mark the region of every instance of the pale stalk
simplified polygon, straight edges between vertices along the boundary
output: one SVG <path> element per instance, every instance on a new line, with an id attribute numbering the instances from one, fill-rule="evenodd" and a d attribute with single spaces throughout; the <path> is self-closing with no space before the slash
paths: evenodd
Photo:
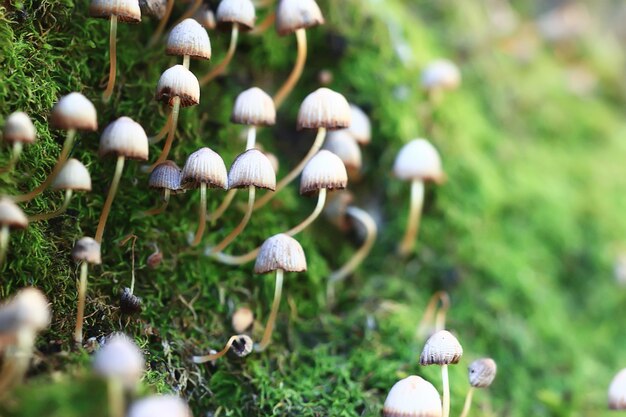
<path id="1" fill-rule="evenodd" d="M 220 358 L 226 354 L 230 349 L 232 345 L 236 340 L 240 338 L 240 335 L 235 335 L 230 337 L 224 348 L 220 351 L 216 353 L 202 356 L 193 356 L 192 359 L 194 363 L 199 364 L 208 362 L 216 360 Z"/>
<path id="2" fill-rule="evenodd" d="M 233 23 L 232 26 L 231 38 L 229 48 L 226 55 L 222 61 L 210 71 L 210 72 L 200 79 L 200 86 L 203 86 L 215 78 L 223 73 L 228 65 L 231 61 L 233 57 L 236 50 L 239 32 L 239 26 L 237 23 Z"/>
<path id="3" fill-rule="evenodd" d="M 464 406 L 461 414 L 460 417 L 466 417 L 470 414 L 469 413 L 471 407 L 473 396 L 474 391 L 475 391 L 474 387 L 470 387 L 466 396 Z"/>
<path id="4" fill-rule="evenodd" d="M 255 194 L 256 186 L 249 186 L 249 195 L 248 200 L 247 209 L 242 219 L 235 229 L 233 229 L 220 243 L 209 249 L 213 252 L 220 252 L 223 250 L 239 236 L 243 230 L 244 230 L 250 219 L 253 211 L 253 207 L 255 198 Z"/>
<path id="5" fill-rule="evenodd" d="M 77 314 L 74 335 L 74 340 L 79 346 L 82 345 L 83 339 L 83 326 L 86 296 L 87 288 L 88 266 L 87 262 L 83 261 L 81 264 L 81 270 L 78 291 Z"/>
<path id="6" fill-rule="evenodd" d="M 444 291 L 438 291 L 432 295 L 429 301 L 422 317 L 416 331 L 418 337 L 420 338 L 427 337 L 430 324 L 433 320 L 439 302 L 441 302 L 441 307 L 439 311 L 443 311 L 441 316 L 438 311 L 434 321 L 435 325 L 435 331 L 443 330 L 445 326 L 445 318 L 447 310 L 449 309 L 450 303 L 449 295 Z"/>
<path id="7" fill-rule="evenodd" d="M 424 197 L 424 181 L 416 179 L 411 182 L 411 189 L 410 208 L 408 216 L 408 221 L 406 231 L 402 242 L 399 247 L 399 252 L 401 256 L 406 256 L 413 250 L 418 233 Z"/>
<path id="8" fill-rule="evenodd" d="M 326 201 L 327 191 L 326 187 L 319 190 L 317 205 L 314 210 L 306 219 L 296 226 L 284 233 L 292 237 L 302 231 L 306 228 L 317 219 L 323 210 Z"/>
<path id="9" fill-rule="evenodd" d="M 117 378 L 111 377 L 108 380 L 108 387 L 109 417 L 124 417 L 124 388 L 121 382 Z"/>
<path id="10" fill-rule="evenodd" d="M 25 376 L 28 370 L 33 352 L 34 345 L 36 334 L 30 327 L 25 327 L 17 331 L 16 344 L 11 352 L 5 352 L 4 359 L 0 373 L 0 397 L 7 393 L 13 387 L 22 383 Z"/>
<path id="11" fill-rule="evenodd" d="M 257 131 L 256 126 L 250 126 L 248 130 L 247 135 L 246 150 L 249 150 L 254 148 L 256 143 L 256 135 Z"/>
<path id="12" fill-rule="evenodd" d="M 7 165 L 7 166 L 4 167 L 0 169 L 0 173 L 3 173 L 10 172 L 14 167 L 17 162 L 18 161 L 23 149 L 23 143 L 21 142 L 14 142 L 12 148 L 11 153 L 11 157 Z"/>
<path id="13" fill-rule="evenodd" d="M 188 55 L 184 55 L 183 58 L 183 62 L 182 64 L 185 69 L 189 69 L 190 65 L 190 56 Z"/>
<path id="14" fill-rule="evenodd" d="M 207 192 L 207 183 L 200 183 L 200 199 L 199 218 L 199 222 L 197 230 L 193 241 L 190 246 L 197 246 L 200 242 L 204 233 L 206 226 L 206 214 Z"/>
<path id="15" fill-rule="evenodd" d="M 169 128 L 168 136 L 166 142 L 160 155 L 157 160 L 150 168 L 150 172 L 158 165 L 166 160 L 168 156 L 171 149 L 172 144 L 174 140 L 179 116 L 180 108 L 180 97 L 174 97 L 172 106 L 171 121 Z"/>
<path id="16" fill-rule="evenodd" d="M 166 209 L 169 203 L 171 192 L 171 190 L 167 189 L 163 189 L 163 196 L 161 205 L 152 209 L 148 210 L 145 211 L 144 214 L 149 216 L 163 213 Z"/>
<path id="17" fill-rule="evenodd" d="M 238 189 L 230 189 L 227 193 L 224 199 L 218 208 L 213 212 L 207 216 L 207 220 L 213 223 L 217 221 L 225 212 L 228 208 L 232 202 L 237 193 Z"/>
<path id="18" fill-rule="evenodd" d="M 118 20 L 116 15 L 112 15 L 110 19 L 110 39 L 109 44 L 110 48 L 109 55 L 110 64 L 109 77 L 108 81 L 107 86 L 103 94 L 103 101 L 108 102 L 111 97 L 115 85 L 116 77 L 116 64 L 117 60 L 116 55 L 116 46 L 117 26 Z"/>
<path id="19" fill-rule="evenodd" d="M 450 409 L 450 393 L 449 384 L 448 367 L 447 363 L 442 366 L 442 373 L 443 395 L 443 401 L 442 399 L 443 407 L 443 412 L 442 417 L 449 417 Z"/>
<path id="20" fill-rule="evenodd" d="M 297 43 L 297 56 L 295 64 L 291 73 L 285 82 L 273 98 L 276 109 L 278 109 L 296 85 L 302 74 L 307 56 L 307 44 L 306 31 L 303 27 L 295 31 Z"/>
<path id="21" fill-rule="evenodd" d="M 110 186 L 109 191 L 102 210 L 96 232 L 95 239 L 98 243 L 102 243 L 103 234 L 113 201 L 117 192 L 124 166 L 125 160 L 125 156 L 118 156 L 114 175 Z"/>
<path id="22" fill-rule="evenodd" d="M 48 220 L 52 218 L 56 217 L 64 213 L 67 209 L 71 201 L 73 194 L 73 190 L 69 189 L 65 191 L 64 200 L 62 204 L 58 209 L 48 213 L 44 213 L 36 215 L 29 217 L 29 222 L 34 222 Z"/>
<path id="23" fill-rule="evenodd" d="M 276 16 L 274 11 L 270 11 L 266 16 L 253 30 L 249 32 L 252 35 L 260 35 L 267 31 L 275 22 L 275 20 Z"/>
<path id="24" fill-rule="evenodd" d="M 158 26 L 156 30 L 150 40 L 147 46 L 153 46 L 159 40 L 163 33 L 166 25 L 171 15 L 173 8 L 174 4 L 174 0 L 167 0 L 166 9 L 164 14 L 160 21 Z"/>
<path id="25" fill-rule="evenodd" d="M 261 342 L 256 346 L 255 345 L 255 350 L 260 352 L 264 351 L 269 344 L 270 344 L 275 322 L 280 304 L 282 292 L 283 280 L 284 272 L 281 268 L 276 271 L 276 278 L 274 299 L 272 305 L 270 315 L 266 326 L 264 332 Z"/>
<path id="26" fill-rule="evenodd" d="M 9 225 L 5 224 L 0 228 L 0 267 L 3 265 L 6 255 L 8 249 L 10 233 Z"/>

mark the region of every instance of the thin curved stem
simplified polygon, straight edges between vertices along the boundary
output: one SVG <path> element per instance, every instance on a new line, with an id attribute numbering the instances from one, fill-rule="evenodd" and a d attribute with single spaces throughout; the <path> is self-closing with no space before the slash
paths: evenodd
<path id="1" fill-rule="evenodd" d="M 167 139 L 164 145 L 163 149 L 156 162 L 150 167 L 150 172 L 158 165 L 163 162 L 167 159 L 173 143 L 177 126 L 180 109 L 180 97 L 176 97 L 173 99 L 172 114 L 171 113 L 172 118 Z"/>
<path id="2" fill-rule="evenodd" d="M 443 330 L 445 326 L 445 317 L 450 305 L 450 299 L 448 293 L 444 291 L 436 291 L 431 297 L 417 329 L 417 335 L 421 338 L 426 336 L 429 329 L 429 325 L 433 320 L 438 303 L 441 302 L 441 307 L 439 311 L 443 310 L 442 317 L 438 311 L 435 321 L 435 330 Z"/>
<path id="3" fill-rule="evenodd" d="M 4 224 L 0 229 L 0 268 L 4 264 L 9 244 L 10 230 L 8 225 Z"/>
<path id="4" fill-rule="evenodd" d="M 110 19 L 110 48 L 109 55 L 110 62 L 109 77 L 108 81 L 107 86 L 103 94 L 103 101 L 107 103 L 110 99 L 115 85 L 116 77 L 116 64 L 117 66 L 116 48 L 117 26 L 118 20 L 116 15 L 112 15 Z"/>
<path id="5" fill-rule="evenodd" d="M 168 22 L 172 12 L 174 4 L 174 0 L 167 0 L 165 12 L 159 23 L 148 44 L 149 47 L 155 45 L 156 43 L 161 37 Z"/>
<path id="6" fill-rule="evenodd" d="M 95 239 L 98 243 L 102 243 L 103 234 L 113 201 L 117 192 L 124 166 L 125 160 L 125 156 L 118 156 L 115 170 L 108 194 L 103 207 L 95 235 Z"/>
<path id="7" fill-rule="evenodd" d="M 424 184 L 422 180 L 416 179 L 412 181 L 411 188 L 410 208 L 408 216 L 408 221 L 406 231 L 398 250 L 400 255 L 406 256 L 413 250 L 418 233 L 422 209 L 424 197 Z"/>
<path id="8" fill-rule="evenodd" d="M 150 216 L 160 214 L 164 212 L 168 206 L 170 198 L 171 192 L 171 190 L 167 189 L 163 189 L 163 196 L 161 205 L 152 209 L 146 210 L 144 213 L 145 215 Z"/>
<path id="9" fill-rule="evenodd" d="M 235 335 L 230 337 L 224 348 L 220 351 L 216 353 L 200 356 L 193 356 L 192 359 L 194 363 L 199 364 L 208 362 L 216 360 L 220 358 L 226 354 L 231 348 L 233 343 L 241 337 L 240 335 Z"/>
<path id="10" fill-rule="evenodd" d="M 121 381 L 114 377 L 109 377 L 107 386 L 109 406 L 109 417 L 124 417 L 124 410 L 125 406 L 124 395 L 124 389 L 123 385 Z"/>
<path id="11" fill-rule="evenodd" d="M 470 414 L 469 413 L 471 407 L 473 396 L 473 394 L 475 390 L 473 386 L 470 386 L 466 396 L 463 409 L 461 414 L 460 417 L 466 417 Z"/>
<path id="12" fill-rule="evenodd" d="M 281 268 L 276 271 L 276 278 L 274 299 L 272 305 L 270 315 L 266 326 L 264 332 L 261 342 L 257 345 L 255 350 L 260 352 L 264 351 L 269 344 L 270 344 L 275 322 L 279 308 L 282 294 L 283 278 L 284 272 Z"/>
<path id="13" fill-rule="evenodd" d="M 306 30 L 302 28 L 295 31 L 297 43 L 297 56 L 295 64 L 291 73 L 285 82 L 273 98 L 277 110 L 280 107 L 284 101 L 294 88 L 301 76 L 303 71 L 307 56 L 307 45 Z"/>
<path id="14" fill-rule="evenodd" d="M 0 169 L 0 173 L 4 173 L 9 172 L 14 168 L 17 162 L 18 161 L 23 149 L 23 143 L 21 142 L 14 142 L 12 147 L 11 156 L 10 160 L 6 166 Z"/>
<path id="15" fill-rule="evenodd" d="M 239 27 L 237 23 L 232 24 L 231 38 L 229 48 L 226 55 L 222 61 L 210 71 L 210 72 L 200 79 L 200 86 L 204 86 L 212 80 L 223 73 L 231 61 L 235 53 L 238 41 Z"/>
<path id="16" fill-rule="evenodd" d="M 238 189 L 230 189 L 227 193 L 224 199 L 218 208 L 212 213 L 207 216 L 207 220 L 214 223 L 223 215 L 228 208 L 232 202 L 234 198 L 237 193 Z"/>
<path id="17" fill-rule="evenodd" d="M 195 0 L 195 1 L 187 10 L 172 26 L 176 26 L 177 25 L 186 19 L 189 18 L 193 17 L 197 10 L 202 6 L 203 0 Z"/>
<path id="18" fill-rule="evenodd" d="M 319 191 L 317 204 L 313 212 L 304 220 L 301 223 L 284 233 L 292 237 L 299 233 L 308 227 L 312 223 L 317 219 L 323 210 L 326 201 L 327 191 L 326 187 L 319 190 Z"/>
<path id="19" fill-rule="evenodd" d="M 83 339 L 83 325 L 84 317 L 85 303 L 87 288 L 88 266 L 87 262 L 83 261 L 81 264 L 81 270 L 78 291 L 77 312 L 75 328 L 74 335 L 74 340 L 79 346 L 82 345 Z"/>
<path id="20" fill-rule="evenodd" d="M 190 246 L 197 246 L 200 242 L 204 233 L 206 226 L 206 215 L 207 193 L 207 183 L 200 183 L 200 197 L 199 218 L 199 222 L 197 230 L 193 241 Z"/>
<path id="21" fill-rule="evenodd" d="M 249 150 L 254 148 L 256 143 L 256 136 L 257 130 L 256 126 L 250 126 L 248 130 L 247 135 L 246 150 Z"/>
<path id="22" fill-rule="evenodd" d="M 48 220 L 58 216 L 64 213 L 67 209 L 71 201 L 73 194 L 73 190 L 69 189 L 65 191 L 64 200 L 62 204 L 58 209 L 51 212 L 45 213 L 40 214 L 29 217 L 29 222 L 34 222 Z"/>
<path id="23" fill-rule="evenodd" d="M 150 144 L 154 144 L 158 143 L 164 138 L 165 138 L 169 131 L 172 120 L 172 115 L 170 111 L 167 117 L 166 122 L 159 132 L 156 135 L 149 138 L 149 142 Z"/>
<path id="24" fill-rule="evenodd" d="M 255 198 L 255 194 L 256 186 L 250 186 L 248 200 L 247 209 L 242 219 L 235 229 L 232 230 L 221 242 L 214 246 L 215 247 L 210 248 L 212 252 L 220 252 L 223 250 L 239 236 L 243 230 L 244 230 L 250 219 L 253 211 L 253 207 Z"/>
<path id="25" fill-rule="evenodd" d="M 450 393 L 449 382 L 448 369 L 448 365 L 444 364 L 442 367 L 442 373 L 443 395 L 443 401 L 442 399 L 443 407 L 443 412 L 442 417 L 449 417 L 450 411 Z"/>
<path id="26" fill-rule="evenodd" d="M 252 35 L 260 35 L 267 31 L 270 27 L 274 24 L 276 16 L 274 11 L 270 11 L 266 16 L 253 30 L 249 32 Z"/>

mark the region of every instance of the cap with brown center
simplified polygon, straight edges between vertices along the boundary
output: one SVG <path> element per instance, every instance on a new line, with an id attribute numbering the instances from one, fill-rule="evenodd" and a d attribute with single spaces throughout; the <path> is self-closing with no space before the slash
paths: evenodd
<path id="1" fill-rule="evenodd" d="M 383 412 L 383 417 L 442 417 L 442 404 L 437 390 L 431 383 L 418 376 L 412 375 L 397 382 L 391 389 L 384 403 Z"/>
<path id="2" fill-rule="evenodd" d="M 371 139 L 371 123 L 369 118 L 365 112 L 357 106 L 353 104 L 350 105 L 351 113 L 351 123 L 348 128 L 348 132 L 355 138 L 358 143 L 362 145 L 366 145 L 370 143 Z"/>
<path id="3" fill-rule="evenodd" d="M 74 158 L 70 158 L 64 165 L 59 173 L 52 182 L 51 189 L 57 190 L 91 191 L 92 187 L 91 178 L 88 170 L 81 162 Z"/>
<path id="4" fill-rule="evenodd" d="M 198 104 L 200 99 L 200 88 L 198 80 L 194 74 L 182 65 L 176 65 L 163 72 L 157 84 L 156 100 L 165 102 L 170 106 L 174 106 L 174 97 L 180 97 L 180 106 L 186 107 Z"/>
<path id="5" fill-rule="evenodd" d="M 3 131 L 3 140 L 9 143 L 16 143 L 16 142 L 29 144 L 35 142 L 36 138 L 36 130 L 31 120 L 25 112 L 13 112 L 7 119 Z"/>
<path id="6" fill-rule="evenodd" d="M 292 33 L 299 29 L 308 28 L 320 25 L 324 23 L 324 19 L 321 12 L 320 8 L 314 0 L 281 0 L 276 11 L 276 31 L 282 36 Z"/>
<path id="7" fill-rule="evenodd" d="M 203 4 L 195 13 L 193 17 L 196 21 L 206 29 L 211 30 L 216 28 L 216 23 L 215 16 L 209 5 Z"/>
<path id="8" fill-rule="evenodd" d="M 254 4 L 249 0 L 222 0 L 218 6 L 216 14 L 218 25 L 218 27 L 230 27 L 231 24 L 236 23 L 240 25 L 243 30 L 251 30 L 254 26 L 256 16 Z"/>
<path id="9" fill-rule="evenodd" d="M 90 237 L 81 237 L 75 244 L 73 248 L 71 253 L 73 258 L 75 262 L 86 262 L 92 264 L 97 265 L 101 264 L 101 245 L 94 239 Z"/>
<path id="10" fill-rule="evenodd" d="M 120 22 L 133 23 L 137 23 L 141 22 L 141 11 L 138 0 L 91 0 L 89 12 L 92 17 L 108 19 L 115 14 Z"/>
<path id="11" fill-rule="evenodd" d="M 610 409 L 615 410 L 626 410 L 626 369 L 622 369 L 614 378 L 611 383 L 609 388 L 608 395 L 608 404 Z"/>
<path id="12" fill-rule="evenodd" d="M 99 147 L 99 154 L 103 157 L 112 154 L 130 159 L 143 160 L 148 160 L 148 150 L 149 146 L 147 136 L 142 126 L 137 123 L 128 117 L 123 116 L 110 124 L 106 127 L 101 137 Z"/>
<path id="13" fill-rule="evenodd" d="M 80 93 L 74 92 L 60 98 L 54 106 L 51 113 L 51 124 L 54 128 L 66 130 L 74 129 L 78 130 L 93 131 L 97 130 L 98 126 L 96 109 L 90 100 Z"/>
<path id="14" fill-rule="evenodd" d="M 22 209 L 9 199 L 7 198 L 0 198 L 0 226 L 8 226 L 11 228 L 22 229 L 28 227 L 28 220 Z"/>
<path id="15" fill-rule="evenodd" d="M 483 358 L 476 360 L 469 365 L 468 372 L 468 376 L 471 387 L 484 388 L 490 386 L 495 378 L 497 371 L 497 366 L 495 361 L 490 358 Z"/>
<path id="16" fill-rule="evenodd" d="M 346 168 L 351 174 L 358 174 L 362 166 L 362 157 L 360 149 L 357 142 L 347 129 L 340 130 L 329 132 L 325 140 L 323 148 L 337 155 L 343 162 Z"/>
<path id="17" fill-rule="evenodd" d="M 276 176 L 272 165 L 269 159 L 262 152 L 257 149 L 250 149 L 241 154 L 236 158 L 231 167 L 228 176 L 228 180 L 229 188 L 240 188 L 252 186 L 271 190 L 275 190 L 276 184 Z"/>
<path id="18" fill-rule="evenodd" d="M 323 87 L 308 95 L 302 103 L 299 110 L 297 124 L 298 129 L 308 128 L 313 129 L 323 128 L 330 129 L 336 129 L 347 128 L 351 122 L 351 114 L 350 107 L 344 96 L 327 88 Z"/>
<path id="19" fill-rule="evenodd" d="M 177 164 L 172 161 L 167 160 L 155 167 L 149 178 L 149 187 L 156 189 L 166 189 L 175 193 L 182 191 L 181 183 L 182 173 Z"/>
<path id="20" fill-rule="evenodd" d="M 347 185 L 348 180 L 345 166 L 339 157 L 331 152 L 326 150 L 321 150 L 307 163 L 301 175 L 300 188 L 300 193 L 305 195 L 313 193 L 322 189 L 334 190 L 339 189 L 344 189 Z"/>
<path id="21" fill-rule="evenodd" d="M 227 171 L 223 160 L 220 155 L 208 148 L 204 147 L 193 153 L 188 157 L 182 171 L 182 179 L 181 183 L 184 189 L 189 189 L 198 188 L 202 182 L 210 187 L 227 189 L 228 179 Z"/>
<path id="22" fill-rule="evenodd" d="M 278 234 L 267 239 L 261 247 L 255 263 L 254 272 L 260 274 L 281 270 L 291 272 L 299 272 L 306 271 L 307 267 L 306 258 L 303 249 L 297 240 L 285 234 Z"/>
<path id="23" fill-rule="evenodd" d="M 420 357 L 420 365 L 445 365 L 458 363 L 463 353 L 463 349 L 456 337 L 446 330 L 440 330 L 431 336 L 426 342 Z"/>
<path id="24" fill-rule="evenodd" d="M 253 87 L 239 94 L 235 102 L 231 116 L 231 122 L 241 124 L 259 126 L 267 126 L 274 125 L 276 120 L 276 111 L 273 99 L 266 93 L 258 87 Z"/>
<path id="25" fill-rule="evenodd" d="M 159 20 L 162 19 L 165 14 L 166 9 L 167 5 L 167 0 L 139 0 L 139 4 L 142 15 L 152 16 Z"/>
<path id="26" fill-rule="evenodd" d="M 441 182 L 445 179 L 445 175 L 443 171 L 440 157 L 438 152 L 428 140 L 419 138 L 421 139 L 415 139 L 403 146 L 396 157 L 393 170 L 395 176 L 404 180 L 413 180 L 417 179 L 427 181 Z"/>
<path id="27" fill-rule="evenodd" d="M 169 55 L 183 56 L 187 55 L 194 58 L 203 59 L 210 59 L 212 53 L 210 40 L 206 29 L 196 20 L 191 18 L 187 18 L 173 28 L 170 33 L 168 38 L 166 52 Z"/>
<path id="28" fill-rule="evenodd" d="M 461 74 L 459 68 L 451 61 L 443 59 L 439 59 L 434 61 L 427 65 L 422 74 L 421 83 L 423 88 L 427 90 L 439 89 L 444 90 L 453 90 L 458 88 L 461 82 Z"/>

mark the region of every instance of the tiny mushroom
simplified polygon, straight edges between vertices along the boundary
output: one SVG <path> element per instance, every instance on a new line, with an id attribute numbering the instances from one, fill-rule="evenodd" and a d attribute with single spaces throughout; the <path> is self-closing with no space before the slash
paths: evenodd
<path id="1" fill-rule="evenodd" d="M 17 162 L 22 152 L 24 146 L 35 142 L 37 132 L 31 120 L 25 112 L 13 112 L 7 119 L 3 131 L 3 140 L 12 146 L 11 157 L 6 167 L 0 169 L 0 173 L 11 171 Z"/>
<path id="2" fill-rule="evenodd" d="M 83 341 L 83 327 L 85 304 L 87 290 L 88 264 L 97 265 L 101 264 L 101 246 L 96 240 L 90 237 L 83 237 L 76 242 L 72 250 L 72 257 L 75 262 L 80 263 L 81 270 L 78 291 L 77 314 L 74 336 L 75 342 L 80 346 Z"/>
<path id="3" fill-rule="evenodd" d="M 230 349 L 239 357 L 246 357 L 254 350 L 254 341 L 247 335 L 241 334 L 231 336 L 225 346 L 221 351 L 201 356 L 193 356 L 192 359 L 194 363 L 200 364 L 216 360 L 225 355 Z"/>
<path id="4" fill-rule="evenodd" d="M 395 383 L 389 392 L 383 406 L 383 417 L 442 417 L 442 403 L 436 388 L 429 382 L 418 376 L 412 375 Z"/>
<path id="5" fill-rule="evenodd" d="M 162 213 L 168 206 L 171 194 L 175 194 L 184 192 L 181 185 L 182 172 L 179 166 L 172 161 L 166 160 L 155 167 L 155 168 L 151 173 L 149 179 L 149 188 L 160 190 L 162 193 L 162 203 L 159 207 L 146 211 L 146 215 L 153 215 Z"/>
<path id="6" fill-rule="evenodd" d="M 469 413 L 475 388 L 485 388 L 490 386 L 495 378 L 497 370 L 496 362 L 490 358 L 483 358 L 476 360 L 469 365 L 468 374 L 470 385 L 462 412 L 460 417 L 467 417 Z"/>
<path id="7" fill-rule="evenodd" d="M 254 314 L 250 308 L 246 307 L 239 307 L 235 312 L 232 317 L 232 326 L 236 333 L 242 333 L 249 329 L 252 325 L 254 321 Z"/>
<path id="8" fill-rule="evenodd" d="M 194 13 L 193 18 L 200 23 L 206 30 L 214 30 L 217 26 L 215 15 L 211 9 L 208 4 L 204 4 Z"/>
<path id="9" fill-rule="evenodd" d="M 421 84 L 428 94 L 431 101 L 436 104 L 443 92 L 457 89 L 461 83 L 461 74 L 459 68 L 452 61 L 445 59 L 437 59 L 428 64 L 422 73 L 421 80 Z"/>
<path id="10" fill-rule="evenodd" d="M 28 219 L 19 206 L 18 206 L 9 199 L 4 197 L 0 199 L 0 267 L 4 262 L 9 245 L 10 229 L 25 229 L 28 225 Z"/>

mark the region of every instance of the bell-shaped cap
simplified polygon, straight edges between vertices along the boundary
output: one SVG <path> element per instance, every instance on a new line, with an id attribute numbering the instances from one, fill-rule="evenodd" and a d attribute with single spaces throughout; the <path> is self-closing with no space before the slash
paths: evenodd
<path id="1" fill-rule="evenodd" d="M 244 332 L 251 327 L 254 321 L 254 314 L 250 308 L 246 307 L 239 307 L 235 312 L 232 317 L 232 326 L 235 332 L 239 334 Z"/>
<path id="2" fill-rule="evenodd" d="M 223 160 L 220 155 L 215 152 L 208 147 L 204 147 L 193 153 L 188 157 L 182 171 L 182 179 L 181 183 L 184 189 L 190 189 L 198 188 L 201 183 L 207 184 L 209 188 L 217 188 L 228 189 L 228 177 L 226 168 Z"/>
<path id="3" fill-rule="evenodd" d="M 371 141 L 371 123 L 369 118 L 363 110 L 357 106 L 353 104 L 350 105 L 351 113 L 351 125 L 347 128 L 349 132 L 359 144 L 364 145 L 368 145 Z"/>
<path id="4" fill-rule="evenodd" d="M 51 319 L 51 311 L 49 303 L 43 292 L 36 288 L 32 287 L 27 287 L 18 291 L 11 302 L 15 308 L 17 323 L 20 327 L 24 326 L 36 331 L 41 331 L 49 326 Z"/>
<path id="5" fill-rule="evenodd" d="M 91 191 L 92 187 L 91 178 L 88 170 L 81 162 L 74 158 L 68 159 L 59 173 L 52 182 L 51 189 L 57 190 Z"/>
<path id="6" fill-rule="evenodd" d="M 182 171 L 174 161 L 166 160 L 155 167 L 151 173 L 149 179 L 149 187 L 155 189 L 166 189 L 175 192 L 182 191 L 181 181 L 182 177 Z"/>
<path id="7" fill-rule="evenodd" d="M 497 371 L 497 366 L 495 361 L 490 358 L 483 358 L 476 360 L 469 365 L 468 372 L 468 376 L 471 387 L 482 388 L 489 387 L 495 378 Z"/>
<path id="8" fill-rule="evenodd" d="M 154 395 L 136 401 L 130 406 L 127 417 L 193 417 L 190 409 L 186 402 L 179 397 L 172 395 Z"/>
<path id="9" fill-rule="evenodd" d="M 339 157 L 333 153 L 327 150 L 320 150 L 306 165 L 302 171 L 300 185 L 300 193 L 304 195 L 313 193 L 322 189 L 334 190 L 343 189 L 347 186 L 348 179 L 346 169 L 343 163 Z"/>
<path id="10" fill-rule="evenodd" d="M 395 383 L 389 392 L 383 407 L 383 417 L 441 417 L 443 413 L 441 400 L 438 392 L 434 386 L 429 382 L 418 376 L 412 375 Z"/>
<path id="11" fill-rule="evenodd" d="M 422 73 L 421 80 L 422 87 L 427 90 L 453 90 L 458 88 L 461 83 L 461 74 L 459 68 L 451 61 L 443 59 L 439 59 L 428 64 Z"/>
<path id="12" fill-rule="evenodd" d="M 215 16 L 209 5 L 203 4 L 195 13 L 193 17 L 198 23 L 206 29 L 209 30 L 215 29 L 217 25 Z"/>
<path id="13" fill-rule="evenodd" d="M 286 35 L 294 32 L 299 29 L 304 29 L 324 24 L 324 20 L 320 8 L 314 0 L 280 0 L 276 13 L 276 29 L 279 35 Z"/>
<path id="14" fill-rule="evenodd" d="M 325 205 L 323 213 L 327 220 L 338 227 L 341 231 L 346 231 L 350 229 L 351 223 L 347 215 L 347 210 L 354 200 L 354 195 L 349 191 L 343 190 L 332 194 L 332 198 Z"/>
<path id="15" fill-rule="evenodd" d="M 262 152 L 257 149 L 250 149 L 241 154 L 236 158 L 231 167 L 228 176 L 228 180 L 229 188 L 242 188 L 252 186 L 267 189 L 274 191 L 276 187 L 276 175 L 270 160 Z"/>
<path id="16" fill-rule="evenodd" d="M 396 158 L 393 169 L 394 175 L 398 178 L 404 180 L 413 180 L 432 181 L 441 183 L 445 178 L 439 153 L 428 140 L 419 138 L 411 141 L 403 146 L 399 152 Z"/>
<path id="17" fill-rule="evenodd" d="M 159 20 L 162 19 L 165 14 L 167 5 L 167 0 L 139 0 L 139 4 L 142 16 L 150 16 L 155 18 Z"/>
<path id="18" fill-rule="evenodd" d="M 262 245 L 257 256 L 254 271 L 256 273 L 261 274 L 279 270 L 291 272 L 299 272 L 306 271 L 307 267 L 306 258 L 302 247 L 297 240 L 285 234 L 277 234 L 267 239 Z"/>
<path id="19" fill-rule="evenodd" d="M 53 127 L 58 129 L 69 130 L 73 129 L 77 130 L 96 131 L 98 126 L 96 109 L 90 100 L 80 93 L 74 92 L 60 98 L 60 99 L 54 106 L 51 113 L 51 118 L 50 122 Z"/>
<path id="20" fill-rule="evenodd" d="M 209 36 L 205 28 L 197 21 L 191 18 L 187 18 L 173 28 L 170 33 L 168 38 L 166 52 L 169 55 L 183 56 L 187 55 L 194 58 L 210 60 L 212 51 Z"/>
<path id="21" fill-rule="evenodd" d="M 101 137 L 99 147 L 99 154 L 103 157 L 112 154 L 119 156 L 123 156 L 129 159 L 143 160 L 144 161 L 148 159 L 148 150 L 149 146 L 147 136 L 142 126 L 137 123 L 128 117 L 123 116 L 110 124 L 106 127 Z"/>
<path id="22" fill-rule="evenodd" d="M 0 226 L 8 226 L 9 228 L 20 229 L 25 229 L 28 225 L 28 220 L 26 216 L 20 207 L 8 198 L 0 198 Z"/>
<path id="23" fill-rule="evenodd" d="M 98 265 L 101 264 L 101 245 L 94 239 L 90 237 L 81 237 L 75 244 L 71 252 L 73 260 L 76 262 L 86 262 L 90 264 Z"/>
<path id="24" fill-rule="evenodd" d="M 420 357 L 420 365 L 445 365 L 458 363 L 463 353 L 463 349 L 456 337 L 446 330 L 440 330 L 431 336 L 426 342 Z"/>
<path id="25" fill-rule="evenodd" d="M 241 124 L 259 126 L 267 126 L 274 125 L 276 120 L 276 111 L 273 99 L 266 93 L 258 87 L 253 87 L 239 94 L 235 102 L 231 116 L 231 122 Z"/>
<path id="26" fill-rule="evenodd" d="M 110 17 L 115 15 L 120 22 L 133 23 L 137 23 L 141 22 L 141 10 L 139 4 L 139 0 L 91 0 L 89 12 L 92 17 L 109 19 Z"/>
<path id="27" fill-rule="evenodd" d="M 329 132 L 326 137 L 323 148 L 337 155 L 343 162 L 351 177 L 358 176 L 362 166 L 362 157 L 361 150 L 353 136 L 345 129 Z"/>
<path id="28" fill-rule="evenodd" d="M 109 338 L 104 345 L 95 353 L 94 358 L 93 366 L 96 373 L 106 378 L 114 378 L 121 382 L 126 388 L 133 388 L 140 380 L 145 368 L 145 362 L 143 354 L 133 341 L 125 335 L 121 333 L 116 333 Z"/>
<path id="29" fill-rule="evenodd" d="M 322 87 L 307 96 L 301 105 L 299 110 L 297 124 L 298 129 L 308 128 L 313 129 L 325 128 L 328 129 L 338 129 L 347 128 L 351 122 L 351 112 L 349 104 L 344 96 L 327 88 Z"/>
<path id="30" fill-rule="evenodd" d="M 13 112 L 6 120 L 3 132 L 3 141 L 10 143 L 22 143 L 29 144 L 35 142 L 36 138 L 36 130 L 31 120 L 25 112 Z"/>
<path id="31" fill-rule="evenodd" d="M 608 405 L 610 409 L 615 410 L 626 410 L 626 368 L 620 371 L 613 379 L 609 387 L 608 396 Z"/>
<path id="32" fill-rule="evenodd" d="M 156 100 L 166 102 L 171 108 L 174 104 L 174 97 L 180 97 L 180 107 L 185 107 L 197 105 L 200 99 L 200 90 L 199 81 L 193 73 L 181 65 L 176 65 L 163 72 L 158 82 L 156 93 Z"/>
<path id="33" fill-rule="evenodd" d="M 251 0 L 221 0 L 218 6 L 216 14 L 218 25 L 218 27 L 229 27 L 234 23 L 239 24 L 242 30 L 251 30 L 254 26 L 256 18 L 256 14 L 254 5 Z"/>

